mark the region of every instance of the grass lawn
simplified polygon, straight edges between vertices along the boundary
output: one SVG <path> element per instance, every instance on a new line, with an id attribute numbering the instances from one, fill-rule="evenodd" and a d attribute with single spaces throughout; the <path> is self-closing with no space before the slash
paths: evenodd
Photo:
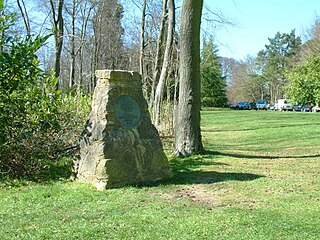
<path id="1" fill-rule="evenodd" d="M 174 174 L 173 178 L 156 186 L 144 187 L 130 187 L 101 191 L 97 191 L 90 186 L 61 179 L 39 183 L 27 182 L 18 186 L 10 186 L 0 183 L 0 239 L 220 239 L 320 239 L 320 114 L 315 113 L 254 111 L 238 111 L 221 110 L 202 112 L 202 125 L 203 141 L 207 150 L 206 154 L 198 155 L 183 159 L 171 159 L 170 163 Z"/>

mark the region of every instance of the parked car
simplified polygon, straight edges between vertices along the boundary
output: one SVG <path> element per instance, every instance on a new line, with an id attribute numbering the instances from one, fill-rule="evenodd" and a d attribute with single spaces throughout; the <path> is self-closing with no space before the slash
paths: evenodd
<path id="1" fill-rule="evenodd" d="M 249 105 L 249 110 L 257 110 L 257 107 L 255 102 L 250 102 Z"/>
<path id="2" fill-rule="evenodd" d="M 293 111 L 302 111 L 303 107 L 302 105 L 293 105 Z"/>
<path id="3" fill-rule="evenodd" d="M 239 110 L 249 110 L 249 102 L 239 102 Z"/>
<path id="4" fill-rule="evenodd" d="M 289 100 L 287 99 L 278 99 L 277 108 L 277 110 L 284 111 L 292 111 L 293 109 L 293 105 L 289 103 Z"/>
<path id="5" fill-rule="evenodd" d="M 228 107 L 231 109 L 239 109 L 239 104 L 240 103 L 236 102 L 234 103 Z"/>
<path id="6" fill-rule="evenodd" d="M 267 102 L 264 100 L 258 100 L 257 102 L 256 100 L 256 105 L 258 110 L 263 109 L 261 110 L 266 110 L 267 108 Z"/>
<path id="7" fill-rule="evenodd" d="M 306 112 L 310 112 L 312 108 L 310 105 L 306 105 L 302 107 L 301 111 Z"/>
<path id="8" fill-rule="evenodd" d="M 315 105 L 312 109 L 312 112 L 320 112 L 320 105 L 316 106 Z"/>
<path id="9" fill-rule="evenodd" d="M 274 110 L 272 111 L 276 110 L 276 106 L 273 104 L 268 104 L 267 107 L 268 110 Z"/>
<path id="10" fill-rule="evenodd" d="M 274 106 L 274 111 L 277 111 L 278 109 L 278 103 L 275 103 Z"/>

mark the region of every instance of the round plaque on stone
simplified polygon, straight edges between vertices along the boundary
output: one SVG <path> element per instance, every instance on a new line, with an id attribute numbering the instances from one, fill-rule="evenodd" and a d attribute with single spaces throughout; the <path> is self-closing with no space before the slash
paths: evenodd
<path id="1" fill-rule="evenodd" d="M 117 119 L 122 126 L 128 128 L 133 128 L 137 127 L 140 123 L 141 119 L 141 112 L 140 107 L 138 103 L 133 97 L 126 95 L 122 95 L 117 98 L 115 102 L 115 110 Z"/>

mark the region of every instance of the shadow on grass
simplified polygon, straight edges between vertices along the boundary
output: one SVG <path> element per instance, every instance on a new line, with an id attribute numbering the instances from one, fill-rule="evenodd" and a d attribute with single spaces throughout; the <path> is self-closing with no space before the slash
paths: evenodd
<path id="1" fill-rule="evenodd" d="M 228 164 L 216 162 L 214 159 L 220 156 L 226 156 L 240 158 L 266 158 L 271 159 L 276 157 L 272 156 L 254 156 L 235 154 L 230 154 L 212 151 L 207 151 L 202 154 L 195 155 L 185 158 L 175 158 L 170 161 L 170 166 L 172 170 L 173 177 L 167 180 L 159 182 L 155 184 L 151 184 L 152 186 L 163 185 L 188 184 L 209 184 L 228 181 L 251 181 L 265 176 L 249 173 L 244 173 L 222 172 L 201 170 L 208 166 L 228 166 Z M 71 165 L 70 161 L 63 161 L 59 162 L 50 162 L 46 164 L 41 168 L 36 169 L 36 171 L 30 173 L 19 177 L 7 178 L 2 178 L 0 175 L 0 186 L 20 186 L 28 184 L 28 182 L 33 182 L 43 184 L 50 184 L 56 181 L 63 181 L 69 179 L 71 175 Z"/>
<path id="2" fill-rule="evenodd" d="M 49 184 L 56 181 L 63 181 L 69 179 L 71 175 L 72 171 L 71 172 L 70 162 L 66 161 L 61 161 L 57 162 L 51 161 L 46 161 L 48 162 L 39 165 L 35 167 L 24 168 L 17 171 L 13 173 L 0 173 L 0 186 L 13 186 L 17 187 L 27 185 L 31 182 L 36 183 L 45 184 Z"/>
<path id="3" fill-rule="evenodd" d="M 265 176 L 261 175 L 247 173 L 235 173 L 231 172 L 223 173 L 215 171 L 210 171 L 200 170 L 204 166 L 214 165 L 221 166 L 227 166 L 228 164 L 221 163 L 215 162 L 212 159 L 218 155 L 221 155 L 218 153 L 210 152 L 206 152 L 203 154 L 195 155 L 191 157 L 185 158 L 175 158 L 170 161 L 170 165 L 174 176 L 170 179 L 159 183 L 163 185 L 184 184 L 209 184 L 228 181 L 234 180 L 237 181 L 251 181 Z"/>
<path id="4" fill-rule="evenodd" d="M 320 154 L 306 155 L 282 155 L 284 156 L 278 155 L 253 155 L 245 154 L 229 153 L 225 153 L 214 151 L 206 151 L 206 154 L 213 156 L 218 156 L 216 155 L 223 156 L 232 157 L 236 158 L 247 159 L 277 159 L 302 158 L 319 158 L 320 156 Z"/>
<path id="5" fill-rule="evenodd" d="M 228 181 L 251 181 L 265 176 L 261 175 L 260 175 L 248 173 L 231 173 L 233 172 L 224 173 L 213 171 L 205 171 L 193 170 L 195 171 L 181 172 L 174 172 L 174 176 L 169 180 L 166 181 L 160 184 L 170 185 L 175 184 L 209 184 Z"/>
<path id="6" fill-rule="evenodd" d="M 264 131 L 268 129 L 280 129 L 284 128 L 297 127 L 297 123 L 289 124 L 285 123 L 287 124 L 277 124 L 275 127 L 274 125 L 270 126 L 259 126 L 255 127 L 251 126 L 241 126 L 241 128 L 238 127 L 233 129 L 234 128 L 218 129 L 213 129 L 209 127 L 204 127 L 200 130 L 203 132 L 215 133 L 226 132 L 239 132 L 254 131 L 258 130 L 260 131 Z M 309 124 L 309 126 L 319 127 L 318 126 L 318 124 L 316 123 L 314 124 Z"/>

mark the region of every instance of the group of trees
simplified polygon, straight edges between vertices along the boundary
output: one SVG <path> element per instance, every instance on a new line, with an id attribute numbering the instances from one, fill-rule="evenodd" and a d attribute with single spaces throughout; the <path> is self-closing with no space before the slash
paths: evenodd
<path id="1" fill-rule="evenodd" d="M 301 36 L 296 36 L 294 29 L 289 33 L 276 33 L 274 38 L 269 38 L 269 44 L 265 45 L 265 48 L 258 53 L 256 58 L 252 57 L 248 57 L 243 61 L 239 61 L 227 59 L 222 59 L 222 64 L 229 77 L 228 94 L 230 102 L 241 101 L 255 101 L 260 99 L 264 99 L 272 103 L 276 103 L 279 98 L 290 98 L 296 104 L 305 104 L 316 105 L 320 104 L 320 100 L 319 96 L 320 92 L 319 83 L 320 79 L 318 74 L 319 70 L 319 48 L 320 44 L 319 33 L 319 23 L 317 19 L 305 44 L 302 44 Z"/>
<path id="2" fill-rule="evenodd" d="M 201 101 L 205 106 L 222 105 L 225 100 L 225 80 L 221 75 L 221 69 L 216 50 L 212 40 L 204 42 L 205 50 L 200 54 L 200 29 L 203 1 L 184 0 L 181 9 L 176 7 L 174 0 L 152 1 L 137 1 L 97 0 L 93 1 L 87 0 L 14 1 L 8 0 L 0 5 L 0 46 L 1 50 L 0 115 L 1 132 L 0 137 L 0 177 L 9 174 L 28 175 L 31 169 L 36 170 L 44 159 L 55 158 L 76 145 L 89 110 L 90 94 L 96 85 L 95 69 L 119 69 L 139 71 L 142 76 L 145 96 L 148 100 L 154 123 L 160 130 L 169 122 L 170 135 L 175 133 L 176 144 L 175 154 L 185 156 L 203 150 L 200 128 L 200 115 Z M 124 18 L 125 7 L 133 4 L 141 16 L 132 16 L 130 20 Z M 201 82 L 207 86 L 214 87 L 216 92 L 203 91 L 201 99 Z M 215 93 L 219 93 L 219 88 L 223 89 L 221 98 L 216 98 Z M 180 18 L 176 19 L 176 12 Z M 215 78 L 219 83 L 215 84 Z"/>
<path id="3" fill-rule="evenodd" d="M 228 101 L 253 100 L 264 99 L 273 101 L 286 95 L 297 101 L 319 103 L 319 90 L 318 77 L 319 59 L 317 55 L 320 47 L 318 24 L 314 26 L 310 39 L 307 43 L 302 45 L 300 37 L 296 36 L 294 31 L 288 34 L 277 33 L 274 38 L 270 38 L 267 47 L 259 52 L 257 58 L 249 58 L 241 62 L 231 59 L 219 57 L 213 38 L 207 34 L 200 49 L 200 33 L 201 15 L 204 9 L 202 0 L 183 0 L 180 8 L 174 0 L 57 0 L 43 1 L 7 0 L 5 4 L 1 1 L 0 17 L 1 77 L 0 105 L 1 109 L 1 128 L 0 143 L 3 150 L 0 154 L 0 161 L 10 158 L 4 156 L 7 150 L 17 146 L 30 147 L 31 142 L 43 147 L 40 152 L 44 153 L 44 148 L 57 152 L 69 144 L 75 144 L 89 107 L 87 101 L 96 84 L 95 69 L 120 69 L 140 72 L 142 76 L 144 94 L 148 102 L 155 126 L 164 134 L 175 134 L 175 154 L 185 156 L 202 150 L 200 126 L 200 107 L 224 106 Z M 64 131 L 68 136 L 62 144 L 46 145 L 38 133 L 42 131 L 47 132 L 52 138 L 56 138 L 58 132 Z M 221 21 L 222 17 L 211 12 L 212 16 L 205 16 L 217 24 L 229 22 Z M 75 119 L 79 122 L 79 128 L 75 133 L 69 124 L 74 123 Z M 18 158 L 13 155 L 10 159 L 22 159 L 23 154 Z M 49 141 L 55 144 L 57 139 Z"/>
<path id="4" fill-rule="evenodd" d="M 121 23 L 123 16 L 123 6 L 116 0 L 50 0 L 32 1 L 18 0 L 16 1 L 9 0 L 5 1 L 5 13 L 15 13 L 15 23 L 11 30 L 15 33 L 21 36 L 44 36 L 50 34 L 54 35 L 37 53 L 43 69 L 47 72 L 54 68 L 54 76 L 58 78 L 57 89 L 67 89 L 78 88 L 88 92 L 92 92 L 95 85 L 95 81 L 94 70 L 104 68 L 113 68 L 126 69 L 130 68 L 129 50 L 124 43 L 124 29 Z"/>
<path id="5" fill-rule="evenodd" d="M 78 136 L 81 130 L 73 123 L 76 121 L 84 121 L 88 109 L 87 98 L 80 95 L 75 101 L 75 94 L 67 94 L 62 95 L 60 90 L 56 89 L 59 78 L 56 78 L 53 71 L 46 73 L 40 68 L 40 62 L 36 53 L 50 37 L 50 35 L 43 37 L 27 35 L 23 37 L 13 33 L 13 28 L 15 21 L 14 15 L 5 12 L 5 6 L 0 1 L 0 127 L 1 131 L 0 136 L 0 178 L 8 176 L 28 176 L 46 165 L 43 160 L 55 158 L 67 146 L 75 144 L 75 135 Z M 78 111 L 81 107 L 82 111 Z"/>
<path id="6" fill-rule="evenodd" d="M 233 95 L 236 99 L 250 101 L 255 101 L 261 99 L 265 99 L 270 102 L 274 102 L 278 99 L 284 97 L 286 88 L 288 81 L 285 73 L 293 66 L 296 61 L 301 44 L 301 39 L 295 35 L 294 29 L 291 33 L 287 34 L 276 33 L 274 38 L 269 38 L 269 44 L 266 45 L 265 48 L 258 53 L 256 58 L 249 57 L 244 61 L 237 63 L 236 67 L 234 67 L 232 75 L 232 82 L 230 86 L 230 89 Z"/>
<path id="7" fill-rule="evenodd" d="M 52 32 L 54 37 L 45 46 L 37 52 L 44 70 L 49 71 L 54 68 L 55 77 L 59 77 L 57 89 L 67 89 L 78 88 L 86 92 L 92 92 L 96 81 L 94 73 L 96 69 L 120 69 L 134 71 L 139 71 L 143 78 L 144 93 L 149 102 L 150 110 L 154 108 L 153 119 L 155 125 L 160 126 L 162 122 L 162 100 L 169 98 L 170 103 L 177 99 L 178 93 L 179 60 L 180 44 L 180 31 L 178 27 L 180 23 L 181 6 L 176 6 L 175 0 L 70 0 L 30 1 L 20 0 L 16 1 L 7 0 L 7 5 L 11 6 L 11 10 L 17 13 L 15 30 L 21 35 L 27 34 L 32 35 L 46 35 Z M 205 19 L 221 24 L 222 16 L 209 12 Z M 213 50 L 212 54 L 216 56 L 217 52 Z M 220 65 L 217 61 L 212 59 L 214 63 Z M 206 99 L 205 105 L 209 104 Z"/>

